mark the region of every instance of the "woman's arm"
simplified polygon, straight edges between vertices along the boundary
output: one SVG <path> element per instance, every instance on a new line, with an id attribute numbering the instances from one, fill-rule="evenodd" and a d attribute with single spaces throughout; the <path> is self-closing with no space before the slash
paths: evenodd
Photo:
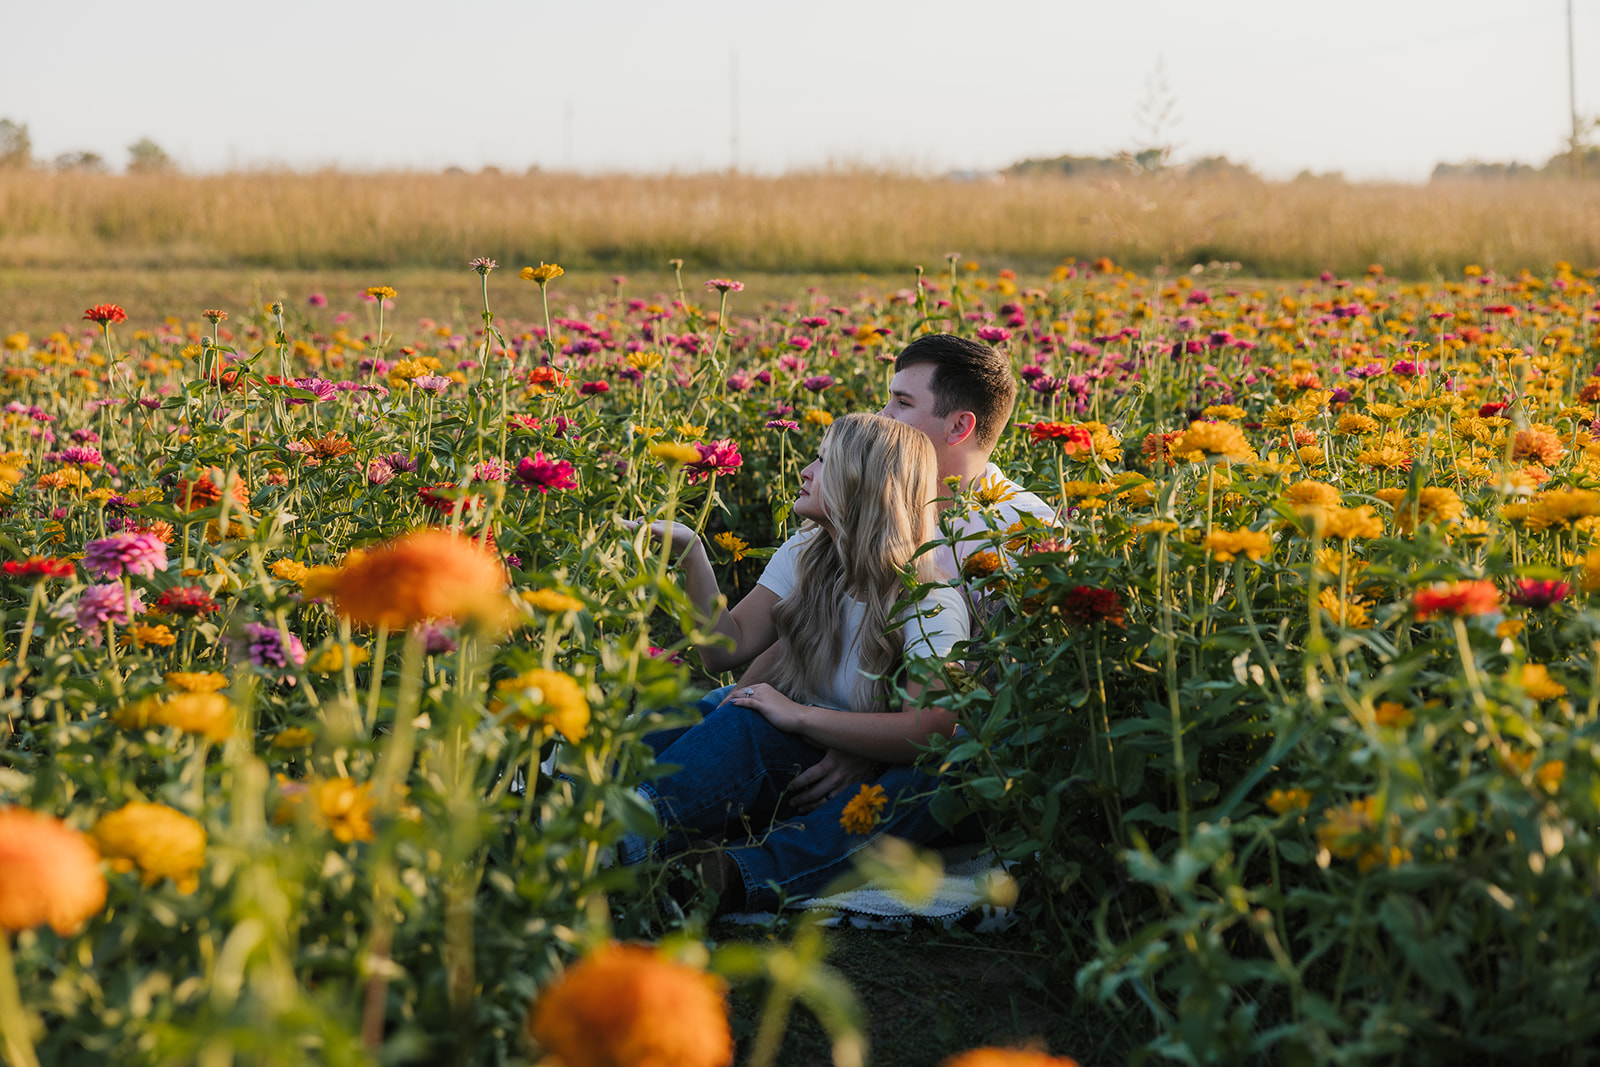
<path id="1" fill-rule="evenodd" d="M 945 709 L 922 706 L 922 699 L 929 691 L 914 683 L 907 686 L 907 698 L 898 712 L 860 713 L 799 704 L 763 682 L 737 689 L 728 699 L 737 704 L 760 713 L 781 731 L 797 734 L 815 746 L 883 762 L 903 764 L 914 762 L 930 735 L 951 736 L 958 722 L 954 713 Z"/>
<path id="2" fill-rule="evenodd" d="M 656 523 L 651 526 L 652 536 L 668 539 L 682 569 L 685 592 L 701 619 L 709 624 L 712 632 L 731 639 L 734 646 L 731 650 L 719 642 L 697 645 L 704 666 L 710 671 L 719 672 L 737 667 L 764 651 L 776 641 L 777 634 L 772 612 L 779 599 L 772 590 L 758 584 L 729 611 L 722 610 L 723 596 L 703 542 L 690 527 L 680 523 Z"/>

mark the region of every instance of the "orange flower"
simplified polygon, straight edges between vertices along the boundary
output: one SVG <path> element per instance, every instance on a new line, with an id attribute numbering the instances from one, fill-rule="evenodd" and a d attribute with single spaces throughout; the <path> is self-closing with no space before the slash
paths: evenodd
<path id="1" fill-rule="evenodd" d="M 1094 444 L 1091 432 L 1081 426 L 1071 426 L 1058 422 L 1040 422 L 1031 427 L 1031 440 L 1035 443 L 1053 441 L 1060 445 L 1066 455 L 1071 455 L 1092 450 Z"/>
<path id="2" fill-rule="evenodd" d="M 529 1015 L 528 1032 L 552 1062 L 568 1067 L 721 1067 L 732 1063 L 734 1050 L 724 1002 L 725 986 L 719 978 L 669 960 L 647 946 L 609 944 L 574 965 L 538 995 Z"/>
<path id="3" fill-rule="evenodd" d="M 0 931 L 23 931 L 47 922 L 58 934 L 68 935 L 105 906 L 107 884 L 99 868 L 99 856 L 89 838 L 53 817 L 21 808 L 0 809 Z"/>
<path id="4" fill-rule="evenodd" d="M 450 618 L 463 623 L 475 621 L 497 629 L 506 625 L 511 607 L 505 592 L 505 573 L 499 561 L 476 541 L 442 530 L 421 527 L 366 554 L 343 568 L 331 581 L 337 609 L 356 622 L 398 630 L 428 619 Z"/>
<path id="5" fill-rule="evenodd" d="M 855 796 L 847 803 L 841 813 L 840 824 L 849 834 L 868 834 L 874 828 L 883 809 L 887 804 L 887 795 L 881 784 L 862 785 Z"/>
<path id="6" fill-rule="evenodd" d="M 174 495 L 174 504 L 180 509 L 186 511 L 198 510 L 217 504 L 224 493 L 217 483 L 226 480 L 226 476 L 217 468 L 209 467 L 199 473 L 195 479 L 178 479 Z M 229 487 L 229 492 L 240 506 L 248 506 L 248 491 L 242 482 L 235 480 Z"/>
<path id="7" fill-rule="evenodd" d="M 1022 1049 L 978 1048 L 945 1060 L 940 1067 L 1078 1067 L 1077 1062 L 1069 1057 L 1055 1057 L 1039 1051 Z"/>
<path id="8" fill-rule="evenodd" d="M 1439 583 L 1417 592 L 1412 600 L 1418 621 L 1425 621 L 1441 614 L 1461 616 L 1488 614 L 1499 610 L 1501 601 L 1499 591 L 1492 582 L 1485 580 L 1471 580 L 1449 583 Z"/>

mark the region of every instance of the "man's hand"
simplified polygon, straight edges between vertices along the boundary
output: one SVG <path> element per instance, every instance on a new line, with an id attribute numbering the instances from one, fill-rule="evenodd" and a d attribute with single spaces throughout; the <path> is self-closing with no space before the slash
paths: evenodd
<path id="1" fill-rule="evenodd" d="M 858 783 L 868 780 L 878 768 L 878 764 L 869 759 L 829 749 L 821 760 L 802 772 L 792 781 L 787 796 L 789 803 L 802 813 L 813 811 L 841 792 Z"/>

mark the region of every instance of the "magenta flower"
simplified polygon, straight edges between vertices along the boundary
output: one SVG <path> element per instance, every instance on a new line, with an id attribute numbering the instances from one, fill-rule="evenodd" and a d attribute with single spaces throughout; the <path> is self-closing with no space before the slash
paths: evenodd
<path id="1" fill-rule="evenodd" d="M 803 380 L 802 387 L 814 393 L 819 393 L 834 384 L 835 379 L 831 376 L 826 374 L 812 376 Z"/>
<path id="2" fill-rule="evenodd" d="M 591 396 L 608 392 L 610 388 L 608 382 L 597 380 L 583 383 L 579 388 L 580 395 L 585 396 Z"/>
<path id="3" fill-rule="evenodd" d="M 412 386 L 436 394 L 441 393 L 454 383 L 449 377 L 438 375 L 426 375 L 412 379 Z"/>
<path id="4" fill-rule="evenodd" d="M 567 490 L 578 488 L 573 464 L 564 460 L 547 460 L 541 450 L 532 457 L 526 457 L 521 460 L 512 476 L 515 481 L 529 489 L 548 494 L 552 489 Z"/>
<path id="5" fill-rule="evenodd" d="M 728 391 L 733 392 L 741 392 L 749 390 L 753 384 L 753 380 L 749 375 L 739 372 L 729 376 L 725 383 Z"/>
<path id="6" fill-rule="evenodd" d="M 775 419 L 765 422 L 765 428 L 784 431 L 792 431 L 800 429 L 799 423 L 793 420 L 781 419 Z"/>
<path id="7" fill-rule="evenodd" d="M 74 610 L 77 624 L 87 635 L 92 644 L 98 646 L 103 638 L 103 626 L 108 623 L 129 624 L 134 616 L 144 611 L 145 607 L 139 594 L 135 590 L 130 598 L 122 585 L 113 583 L 89 586 L 80 596 Z"/>
<path id="8" fill-rule="evenodd" d="M 122 532 L 88 543 L 83 561 L 85 572 L 103 579 L 116 579 L 126 574 L 152 577 L 156 570 L 167 570 L 166 544 L 154 534 Z"/>
<path id="9" fill-rule="evenodd" d="M 1554 580 L 1518 579 L 1507 599 L 1514 605 L 1535 610 L 1545 609 L 1563 600 L 1570 591 L 1570 583 Z"/>
<path id="10" fill-rule="evenodd" d="M 323 307 L 327 305 L 327 300 L 324 294 L 317 292 L 309 294 L 307 301 L 308 305 L 314 307 Z"/>
<path id="11" fill-rule="evenodd" d="M 687 480 L 691 485 L 706 480 L 714 475 L 730 474 L 740 468 L 743 462 L 736 443 L 729 438 L 706 443 L 697 443 L 693 446 L 700 452 L 700 460 L 686 464 Z"/>
<path id="12" fill-rule="evenodd" d="M 395 470 L 387 463 L 381 459 L 374 458 L 368 462 L 366 469 L 366 478 L 371 485 L 383 485 L 395 478 Z"/>
<path id="13" fill-rule="evenodd" d="M 503 461 L 498 458 L 492 458 L 475 465 L 471 479 L 476 482 L 498 482 L 505 481 L 511 472 L 509 466 Z"/>
<path id="14" fill-rule="evenodd" d="M 1012 335 L 1011 331 L 1003 327 L 991 326 L 986 326 L 978 329 L 977 334 L 980 339 L 992 344 L 1002 343 L 1010 339 Z"/>
<path id="15" fill-rule="evenodd" d="M 722 293 L 743 291 L 744 283 L 728 279 L 711 279 L 706 282 L 707 289 L 715 290 Z"/>
<path id="16" fill-rule="evenodd" d="M 78 466 L 95 466 L 103 463 L 102 453 L 98 449 L 91 447 L 73 446 L 63 450 L 60 454 L 60 460 L 65 463 Z"/>

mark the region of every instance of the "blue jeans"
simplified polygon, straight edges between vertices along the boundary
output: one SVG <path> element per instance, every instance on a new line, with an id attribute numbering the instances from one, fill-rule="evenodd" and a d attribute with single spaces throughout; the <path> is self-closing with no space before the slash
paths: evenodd
<path id="1" fill-rule="evenodd" d="M 851 788 L 803 815 L 786 808 L 785 791 L 796 776 L 822 758 L 825 751 L 775 727 L 757 712 L 719 701 L 729 690 L 718 690 L 700 702 L 705 719 L 695 726 L 657 733 L 645 738 L 661 762 L 681 769 L 640 787 L 667 833 L 659 849 L 668 855 L 688 849 L 699 839 L 727 842 L 744 884 L 747 910 L 771 910 L 784 898 L 813 896 L 838 878 L 854 870 L 854 855 L 884 833 L 926 845 L 949 834 L 932 816 L 928 800 L 937 787 L 937 778 L 909 765 L 892 766 L 870 782 L 884 788 L 888 803 L 877 825 L 869 834 L 850 834 L 840 825 L 841 812 L 858 791 Z M 642 848 L 629 855 L 625 844 L 624 861 L 643 859 Z"/>

